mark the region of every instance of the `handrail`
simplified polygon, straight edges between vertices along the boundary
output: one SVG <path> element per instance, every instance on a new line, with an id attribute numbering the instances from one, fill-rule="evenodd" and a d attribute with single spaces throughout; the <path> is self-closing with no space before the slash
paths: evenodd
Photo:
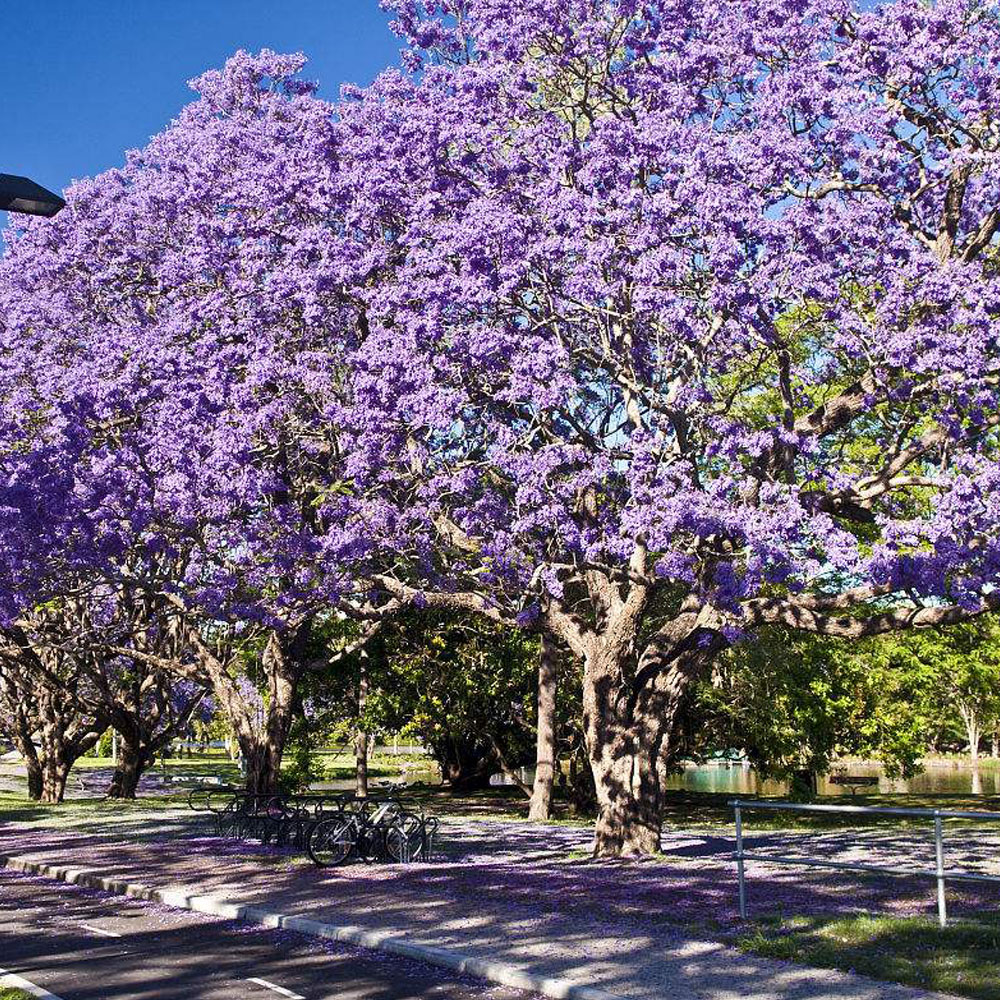
<path id="1" fill-rule="evenodd" d="M 938 816 L 945 818 L 981 818 L 1000 820 L 1000 812 L 920 809 L 916 808 L 813 804 L 734 799 L 727 804 L 734 807 L 784 811 L 864 813 L 917 816 L 931 818 Z"/>
<path id="2" fill-rule="evenodd" d="M 1000 821 L 1000 813 L 983 811 L 945 810 L 846 805 L 807 804 L 735 799 L 728 803 L 734 810 L 736 848 L 733 857 L 737 864 L 740 918 L 747 919 L 745 859 L 774 863 L 856 871 L 903 877 L 930 877 L 936 881 L 939 925 L 944 928 L 947 923 L 945 884 L 947 879 L 996 883 L 1000 883 L 1000 876 L 957 870 L 947 871 L 944 867 L 943 842 L 943 820 L 948 818 Z M 742 812 L 746 809 L 798 812 L 835 813 L 910 816 L 934 820 L 935 866 L 933 870 L 851 863 L 769 854 L 750 853 L 744 850 L 743 823 Z"/>

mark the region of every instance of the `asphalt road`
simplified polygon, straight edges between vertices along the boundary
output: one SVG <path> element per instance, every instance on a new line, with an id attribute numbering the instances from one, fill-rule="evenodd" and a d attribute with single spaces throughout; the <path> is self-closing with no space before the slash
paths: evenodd
<path id="1" fill-rule="evenodd" d="M 67 885 L 0 869 L 0 966 L 67 1000 L 277 1000 L 283 998 L 358 1000 L 534 1000 L 534 995 L 484 983 L 426 964 L 280 930 L 269 930 Z"/>

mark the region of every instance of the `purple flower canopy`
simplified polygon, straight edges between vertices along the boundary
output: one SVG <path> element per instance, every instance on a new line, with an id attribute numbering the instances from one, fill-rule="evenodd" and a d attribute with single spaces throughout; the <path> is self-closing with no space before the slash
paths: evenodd
<path id="1" fill-rule="evenodd" d="M 997 451 L 1000 17 L 981 2 L 900 2 L 864 12 L 845 2 L 648 0 L 391 0 L 395 29 L 407 41 L 402 65 L 329 105 L 299 78 L 303 56 L 242 53 L 191 83 L 199 97 L 125 166 L 70 188 L 62 215 L 10 234 L 0 274 L 0 615 L 56 590 L 67 573 L 152 573 L 212 615 L 280 622 L 308 607 L 371 597 L 373 583 L 391 593 L 475 592 L 484 606 L 522 621 L 584 579 L 640 580 L 712 604 L 731 630 L 777 618 L 819 628 L 817 615 L 895 592 L 976 609 L 998 576 Z"/>

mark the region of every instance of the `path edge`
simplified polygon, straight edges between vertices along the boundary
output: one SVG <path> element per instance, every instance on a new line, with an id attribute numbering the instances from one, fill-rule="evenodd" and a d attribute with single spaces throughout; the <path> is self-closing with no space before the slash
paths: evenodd
<path id="1" fill-rule="evenodd" d="M 0 967 L 0 987 L 20 990 L 42 1000 L 61 1000 L 63 999 L 17 974 Z"/>
<path id="2" fill-rule="evenodd" d="M 349 943 L 369 950 L 380 951 L 413 959 L 509 987 L 532 991 L 557 1000 L 629 1000 L 624 997 L 562 978 L 537 975 L 517 966 L 481 959 L 452 949 L 423 945 L 391 930 L 374 931 L 351 925 L 338 925 L 303 917 L 285 914 L 262 907 L 232 902 L 217 896 L 195 894 L 181 888 L 156 888 L 140 883 L 102 876 L 96 870 L 65 865 L 53 865 L 23 857 L 0 855 L 0 866 L 14 871 L 46 877 L 66 883 L 156 903 L 179 909 L 241 921 L 265 927 L 287 929 L 310 936 Z"/>

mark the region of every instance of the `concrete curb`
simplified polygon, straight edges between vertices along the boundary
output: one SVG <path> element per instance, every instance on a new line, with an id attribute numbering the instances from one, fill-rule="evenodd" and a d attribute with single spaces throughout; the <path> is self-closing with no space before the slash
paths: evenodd
<path id="1" fill-rule="evenodd" d="M 142 884 L 101 876 L 96 870 L 49 864 L 21 857 L 0 855 L 0 866 L 16 871 L 47 877 L 67 883 L 161 904 L 180 909 L 247 922 L 271 928 L 282 928 L 317 937 L 334 940 L 414 959 L 510 987 L 532 991 L 557 1000 L 627 1000 L 624 997 L 562 978 L 537 975 L 517 966 L 480 959 L 451 949 L 424 945 L 390 930 L 371 931 L 356 926 L 331 924 L 303 917 L 284 914 L 262 907 L 236 903 L 212 895 L 196 895 L 179 888 L 158 889 Z"/>
<path id="2" fill-rule="evenodd" d="M 42 1000 L 62 1000 L 58 996 L 7 970 L 0 968 L 0 988 L 18 989 Z"/>

